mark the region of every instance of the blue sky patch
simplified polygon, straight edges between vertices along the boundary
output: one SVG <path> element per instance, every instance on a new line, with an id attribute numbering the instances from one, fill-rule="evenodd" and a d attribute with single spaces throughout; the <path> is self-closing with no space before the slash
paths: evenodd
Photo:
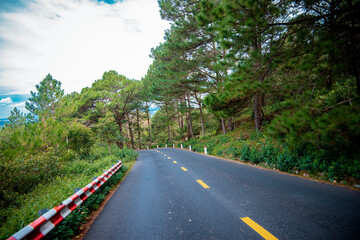
<path id="1" fill-rule="evenodd" d="M 11 12 L 19 8 L 21 8 L 25 6 L 25 1 L 23 0 L 0 0 L 0 12 L 4 12 L 3 11 L 7 12 Z"/>
<path id="2" fill-rule="evenodd" d="M 15 107 L 23 112 L 25 111 L 24 106 L 24 102 L 28 100 L 31 96 L 30 94 L 25 94 L 21 95 L 0 95 L 0 119 L 5 119 L 9 117 L 10 115 L 10 113 L 14 108 Z"/>
<path id="3" fill-rule="evenodd" d="M 98 0 L 98 2 L 104 2 L 108 4 L 114 4 L 118 2 L 122 2 L 122 0 Z"/>

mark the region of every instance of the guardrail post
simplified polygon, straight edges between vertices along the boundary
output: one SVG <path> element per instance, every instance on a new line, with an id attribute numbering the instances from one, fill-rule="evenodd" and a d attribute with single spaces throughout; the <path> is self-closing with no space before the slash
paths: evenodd
<path id="1" fill-rule="evenodd" d="M 158 148 L 159 148 L 158 144 L 157 147 Z"/>
<path id="2" fill-rule="evenodd" d="M 149 147 L 146 148 L 149 149 Z"/>
<path id="3" fill-rule="evenodd" d="M 207 156 L 207 148 L 208 147 L 204 146 L 204 151 Z"/>
<path id="4" fill-rule="evenodd" d="M 181 149 L 183 149 L 183 145 L 181 143 Z"/>
<path id="5" fill-rule="evenodd" d="M 175 148 L 175 144 L 173 144 L 173 148 Z"/>
<path id="6" fill-rule="evenodd" d="M 167 149 L 167 144 L 165 146 Z"/>
<path id="7" fill-rule="evenodd" d="M 189 145 L 189 149 L 191 152 L 191 145 Z"/>

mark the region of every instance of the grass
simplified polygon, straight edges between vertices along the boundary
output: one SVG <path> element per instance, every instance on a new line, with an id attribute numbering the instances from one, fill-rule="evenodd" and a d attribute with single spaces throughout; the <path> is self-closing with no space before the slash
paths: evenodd
<path id="1" fill-rule="evenodd" d="M 82 188 L 92 181 L 92 177 L 100 176 L 104 171 L 108 169 L 119 160 L 123 160 L 124 169 L 127 169 L 132 166 L 137 155 L 134 151 L 127 151 L 117 151 L 111 156 L 102 157 L 85 160 L 76 159 L 76 160 L 67 162 L 62 168 L 62 170 L 65 174 L 55 177 L 48 182 L 37 185 L 30 193 L 18 196 L 17 199 L 17 204 L 1 210 L 1 217 L 6 217 L 6 221 L 0 228 L 0 239 L 5 239 L 24 227 L 39 217 L 38 211 L 45 208 L 50 209 L 54 207 L 73 194 L 75 188 Z"/>

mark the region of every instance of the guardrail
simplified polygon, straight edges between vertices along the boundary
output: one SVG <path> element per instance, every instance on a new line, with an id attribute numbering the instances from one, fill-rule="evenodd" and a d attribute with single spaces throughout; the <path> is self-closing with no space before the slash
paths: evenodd
<path id="1" fill-rule="evenodd" d="M 17 232 L 6 240 L 35 239 L 40 239 L 48 233 L 57 225 L 80 205 L 102 185 L 119 169 L 122 167 L 122 162 L 120 161 L 94 180 L 89 184 L 78 191 L 59 205 L 53 208 L 31 223 L 22 229 Z"/>

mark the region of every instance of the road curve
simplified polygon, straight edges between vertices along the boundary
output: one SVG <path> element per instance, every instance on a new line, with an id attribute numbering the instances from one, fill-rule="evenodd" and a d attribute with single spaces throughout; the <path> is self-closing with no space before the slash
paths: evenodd
<path id="1" fill-rule="evenodd" d="M 132 170 L 106 205 L 85 236 L 85 240 L 112 239 L 263 239 L 359 239 L 360 233 L 360 192 L 344 188 L 271 171 L 173 148 L 162 148 L 160 149 L 141 151 L 137 161 Z"/>

